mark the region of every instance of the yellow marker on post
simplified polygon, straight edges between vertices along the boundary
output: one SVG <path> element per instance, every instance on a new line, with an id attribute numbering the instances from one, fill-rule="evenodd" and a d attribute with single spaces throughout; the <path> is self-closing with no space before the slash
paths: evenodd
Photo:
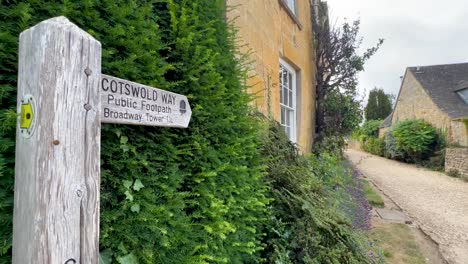
<path id="1" fill-rule="evenodd" d="M 21 106 L 21 111 L 20 128 L 23 129 L 29 129 L 31 126 L 33 120 L 34 114 L 32 108 L 31 102 L 27 102 L 29 103 L 23 104 Z"/>

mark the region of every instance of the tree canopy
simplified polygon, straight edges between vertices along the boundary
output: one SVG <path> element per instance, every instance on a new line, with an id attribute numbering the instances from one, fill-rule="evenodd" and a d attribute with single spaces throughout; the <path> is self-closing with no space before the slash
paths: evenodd
<path id="1" fill-rule="evenodd" d="M 383 89 L 375 88 L 370 91 L 368 102 L 365 108 L 365 116 L 366 120 L 383 120 L 392 112 L 392 108 L 391 95 L 385 93 Z"/>
<path id="2" fill-rule="evenodd" d="M 355 107 L 360 105 L 360 101 L 357 96 L 358 73 L 364 70 L 364 65 L 367 60 L 375 54 L 384 41 L 380 38 L 375 46 L 367 49 L 364 53 L 360 54 L 359 51 L 363 38 L 359 36 L 360 20 L 356 20 L 352 22 L 345 21 L 342 25 L 336 25 L 330 26 L 328 12 L 328 7 L 326 2 L 319 1 L 318 6 L 315 10 L 314 18 L 313 22 L 315 31 L 316 49 L 316 98 L 317 102 L 316 117 L 316 123 L 317 145 L 324 137 L 341 137 L 351 131 L 359 125 L 361 116 L 361 107 Z"/>

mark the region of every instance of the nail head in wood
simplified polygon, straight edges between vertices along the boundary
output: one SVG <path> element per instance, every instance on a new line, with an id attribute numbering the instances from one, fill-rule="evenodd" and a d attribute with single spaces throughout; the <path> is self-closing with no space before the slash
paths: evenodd
<path id="1" fill-rule="evenodd" d="M 87 76 L 90 76 L 92 73 L 92 71 L 88 66 L 84 71 Z"/>
<path id="2" fill-rule="evenodd" d="M 60 143 L 60 141 L 58 140 L 54 140 L 53 143 L 55 145 L 59 145 Z"/>
<path id="3" fill-rule="evenodd" d="M 91 110 L 92 108 L 93 107 L 89 104 L 85 104 L 84 107 L 87 111 Z"/>

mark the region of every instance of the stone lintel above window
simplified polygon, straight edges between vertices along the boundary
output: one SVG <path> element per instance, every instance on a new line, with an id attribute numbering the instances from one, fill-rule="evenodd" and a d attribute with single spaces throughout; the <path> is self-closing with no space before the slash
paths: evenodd
<path id="1" fill-rule="evenodd" d="M 287 3 L 286 0 L 278 0 L 280 4 L 288 14 L 291 18 L 297 25 L 300 30 L 302 30 L 302 26 L 303 27 L 297 15 L 297 7 L 296 5 L 296 10 L 291 10 L 291 9 Z M 299 0 L 293 0 L 296 2 Z"/>

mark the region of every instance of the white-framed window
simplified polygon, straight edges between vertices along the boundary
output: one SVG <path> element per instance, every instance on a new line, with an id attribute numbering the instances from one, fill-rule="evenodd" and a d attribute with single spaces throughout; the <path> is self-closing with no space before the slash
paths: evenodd
<path id="1" fill-rule="evenodd" d="M 467 88 L 457 91 L 458 95 L 463 99 L 466 104 L 468 104 L 468 88 Z"/>
<path id="2" fill-rule="evenodd" d="M 296 72 L 293 67 L 288 64 L 284 61 L 280 59 L 280 69 L 279 73 L 280 85 L 280 123 L 289 138 L 292 142 L 296 142 L 296 133 L 297 135 L 296 126 Z"/>
<path id="3" fill-rule="evenodd" d="M 296 14 L 296 0 L 285 0 L 286 4 L 288 7 L 292 12 L 292 13 Z"/>

